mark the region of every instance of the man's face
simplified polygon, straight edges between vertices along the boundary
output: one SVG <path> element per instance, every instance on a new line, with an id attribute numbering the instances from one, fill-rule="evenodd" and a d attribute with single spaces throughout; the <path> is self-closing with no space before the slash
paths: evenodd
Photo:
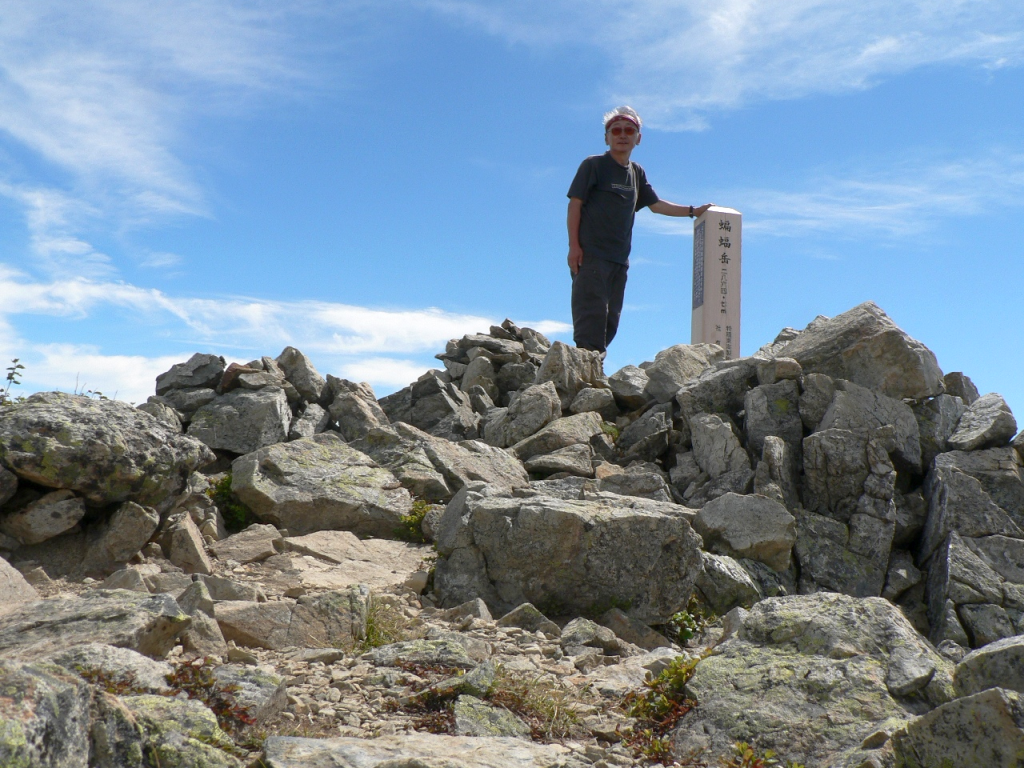
<path id="1" fill-rule="evenodd" d="M 605 138 L 607 146 L 616 151 L 631 151 L 640 141 L 641 136 L 638 128 L 633 122 L 625 118 L 615 118 L 607 125 Z"/>

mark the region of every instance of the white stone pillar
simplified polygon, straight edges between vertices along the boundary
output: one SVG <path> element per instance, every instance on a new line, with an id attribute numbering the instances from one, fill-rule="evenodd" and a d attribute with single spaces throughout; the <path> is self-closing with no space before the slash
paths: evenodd
<path id="1" fill-rule="evenodd" d="M 694 228 L 693 294 L 692 301 L 691 344 L 712 343 L 720 345 L 726 351 L 726 360 L 740 357 L 741 285 L 741 236 L 742 214 L 734 209 L 714 206 L 696 220 Z"/>

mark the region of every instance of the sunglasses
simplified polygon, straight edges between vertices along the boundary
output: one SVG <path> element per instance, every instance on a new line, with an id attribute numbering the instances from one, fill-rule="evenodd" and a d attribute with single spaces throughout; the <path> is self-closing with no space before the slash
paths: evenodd
<path id="1" fill-rule="evenodd" d="M 627 136 L 633 136 L 638 130 L 633 126 L 613 126 L 607 130 L 614 136 L 619 136 L 624 133 Z"/>

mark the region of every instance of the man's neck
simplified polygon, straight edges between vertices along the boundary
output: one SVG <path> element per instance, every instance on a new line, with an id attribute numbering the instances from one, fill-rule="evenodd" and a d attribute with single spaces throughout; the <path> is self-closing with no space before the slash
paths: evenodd
<path id="1" fill-rule="evenodd" d="M 613 149 L 609 149 L 609 153 L 617 163 L 624 167 L 629 167 L 631 151 L 617 151 Z"/>

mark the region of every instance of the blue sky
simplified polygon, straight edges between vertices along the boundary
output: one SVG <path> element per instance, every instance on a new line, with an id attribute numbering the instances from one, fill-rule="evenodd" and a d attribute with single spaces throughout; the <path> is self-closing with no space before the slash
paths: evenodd
<path id="1" fill-rule="evenodd" d="M 380 396 L 413 381 L 449 339 L 509 318 L 570 340 L 564 194 L 581 158 L 604 151 L 600 115 L 615 104 L 632 103 L 646 120 L 642 143 L 635 153 L 661 197 L 686 205 L 712 201 L 744 212 L 743 353 L 749 354 L 780 331 L 873 299 L 903 328 L 934 351 L 944 371 L 964 370 L 983 391 L 1001 392 L 1024 420 L 1024 334 L 1020 333 L 1024 262 L 1024 5 L 1017 0 L 725 0 L 714 5 L 680 0 L 519 0 L 266 1 L 0 0 L 0 361 L 18 356 L 26 366 L 22 390 L 89 388 L 138 403 L 152 392 L 155 374 L 201 350 L 244 361 L 297 345 L 323 372 L 371 382 Z M 640 363 L 671 344 L 689 341 L 692 224 L 644 212 L 637 217 L 626 309 L 605 369 Z"/>

